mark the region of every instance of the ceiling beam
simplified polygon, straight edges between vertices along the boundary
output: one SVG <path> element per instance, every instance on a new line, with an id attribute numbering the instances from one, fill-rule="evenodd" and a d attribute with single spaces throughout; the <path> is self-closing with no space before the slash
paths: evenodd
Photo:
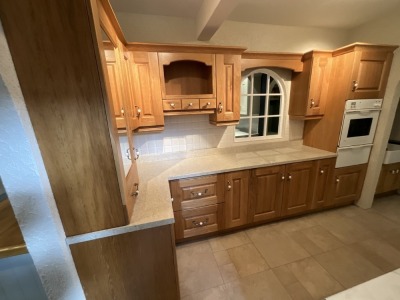
<path id="1" fill-rule="evenodd" d="M 197 16 L 196 23 L 196 31 L 197 39 L 201 41 L 209 41 L 237 5 L 239 2 L 239 0 L 204 0 L 200 9 Z"/>

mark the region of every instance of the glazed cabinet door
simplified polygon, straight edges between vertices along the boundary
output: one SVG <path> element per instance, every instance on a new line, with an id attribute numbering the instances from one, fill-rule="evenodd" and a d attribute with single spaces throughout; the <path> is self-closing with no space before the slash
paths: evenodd
<path id="1" fill-rule="evenodd" d="M 233 124 L 238 122 L 240 117 L 240 86 L 241 82 L 240 55 L 236 55 L 216 54 L 216 67 L 217 89 L 217 104 L 216 113 L 210 116 L 210 122 L 218 125 L 218 123 L 225 124 Z"/>
<path id="2" fill-rule="evenodd" d="M 393 54 L 392 52 L 385 49 L 379 50 L 372 50 L 356 51 L 355 54 L 354 65 L 352 75 L 352 80 L 348 99 L 370 99 L 383 98 L 385 91 L 390 70 Z"/>
<path id="3" fill-rule="evenodd" d="M 333 195 L 333 203 L 331 203 L 335 205 L 346 204 L 351 203 L 358 200 L 361 194 L 362 189 L 366 173 L 367 167 L 367 163 L 362 165 L 358 165 L 340 168 L 335 169 Z"/>
<path id="4" fill-rule="evenodd" d="M 157 53 L 153 52 L 138 52 L 134 51 L 130 52 L 131 58 L 130 70 L 131 74 L 131 80 L 133 84 L 134 100 L 135 104 L 134 112 L 138 121 L 138 129 L 149 130 L 149 128 L 158 129 L 162 128 L 164 125 L 163 105 L 161 97 L 161 92 L 160 77 L 158 71 L 158 60 Z"/>
<path id="5" fill-rule="evenodd" d="M 311 209 L 314 189 L 315 177 L 315 173 L 316 161 L 308 161 L 306 162 L 296 163 L 287 165 L 286 168 L 285 184 L 284 189 L 282 205 L 282 215 L 291 215 L 307 211 L 307 210 Z"/>
<path id="6" fill-rule="evenodd" d="M 118 129 L 125 129 L 126 125 L 124 114 L 123 95 L 123 91 L 121 71 L 119 61 L 119 55 L 118 48 L 115 48 L 111 42 L 104 42 L 104 50 L 107 68 L 107 77 L 109 84 L 110 88 L 111 100 L 113 105 L 115 118 Z"/>
<path id="7" fill-rule="evenodd" d="M 250 199 L 249 204 L 249 221 L 256 222 L 272 219 L 280 216 L 281 212 L 283 190 L 285 178 L 285 166 L 274 166 L 272 167 L 259 168 L 251 171 L 251 178 L 249 195 Z"/>
<path id="8" fill-rule="evenodd" d="M 313 199 L 312 208 L 320 208 L 329 205 L 329 195 L 330 197 L 335 168 L 336 158 L 332 158 L 328 159 L 324 159 L 317 162 L 316 175 L 315 182 L 314 195 Z"/>
<path id="9" fill-rule="evenodd" d="M 250 173 L 247 169 L 246 171 L 233 172 L 225 174 L 225 228 L 230 228 L 246 224 L 247 223 L 248 209 L 248 199 L 249 183 Z"/>

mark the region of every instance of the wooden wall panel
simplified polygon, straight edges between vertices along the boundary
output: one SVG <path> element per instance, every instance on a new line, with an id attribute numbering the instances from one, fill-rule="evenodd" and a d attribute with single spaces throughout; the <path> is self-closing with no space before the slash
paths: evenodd
<path id="1" fill-rule="evenodd" d="M 98 63 L 92 32 L 93 25 L 90 20 L 87 1 L 81 0 L 62 1 L 42 0 L 29 1 L 23 0 L 0 1 L 0 16 L 11 52 L 21 87 L 57 205 L 67 236 L 120 226 L 126 224 L 110 135 L 105 105 L 106 101 L 102 89 Z"/>
<path id="2" fill-rule="evenodd" d="M 133 232 L 76 244 L 70 246 L 77 270 L 87 299 L 144 299 L 159 300 L 179 299 L 178 281 L 176 265 L 175 246 L 173 236 L 173 225 L 164 226 Z"/>

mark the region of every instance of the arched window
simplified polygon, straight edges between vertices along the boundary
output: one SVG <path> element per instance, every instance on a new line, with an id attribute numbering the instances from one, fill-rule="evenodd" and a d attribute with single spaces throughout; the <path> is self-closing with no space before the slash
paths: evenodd
<path id="1" fill-rule="evenodd" d="M 241 86 L 241 95 L 240 122 L 235 128 L 235 140 L 249 140 L 273 138 L 280 138 L 282 135 L 283 116 L 285 100 L 285 95 L 283 87 L 283 80 L 273 71 L 266 69 L 259 69 L 249 72 L 243 76 Z"/>

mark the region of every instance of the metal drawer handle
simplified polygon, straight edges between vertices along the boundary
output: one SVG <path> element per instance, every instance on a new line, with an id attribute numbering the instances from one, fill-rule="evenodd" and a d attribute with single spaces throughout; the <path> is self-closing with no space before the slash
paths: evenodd
<path id="1" fill-rule="evenodd" d="M 207 218 L 203 221 L 198 221 L 200 222 L 194 221 L 192 221 L 192 224 L 196 227 L 202 227 L 207 225 L 209 220 L 209 218 Z"/>
<path id="2" fill-rule="evenodd" d="M 221 102 L 219 102 L 218 108 L 218 112 L 221 113 L 223 112 L 223 106 Z"/>
<path id="3" fill-rule="evenodd" d="M 136 191 L 132 192 L 131 195 L 131 196 L 135 196 L 135 197 L 139 195 L 139 185 L 140 184 L 136 183 L 135 182 L 134 187 L 136 187 Z"/>
<path id="4" fill-rule="evenodd" d="M 175 106 L 175 104 L 174 103 L 170 103 L 170 105 L 173 109 Z"/>
<path id="5" fill-rule="evenodd" d="M 354 79 L 353 84 L 352 90 L 353 92 L 357 90 L 358 86 L 358 82 L 355 80 Z"/>
<path id="6" fill-rule="evenodd" d="M 201 197 L 207 194 L 208 190 L 209 189 L 205 189 L 204 192 L 191 192 L 191 195 L 194 197 Z"/>

